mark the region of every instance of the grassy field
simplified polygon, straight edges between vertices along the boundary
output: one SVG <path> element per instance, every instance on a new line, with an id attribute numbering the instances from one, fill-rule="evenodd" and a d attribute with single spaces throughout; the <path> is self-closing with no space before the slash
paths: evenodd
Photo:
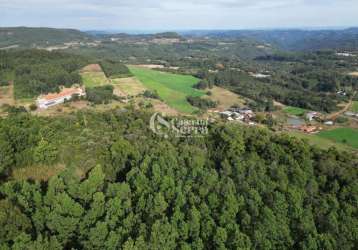
<path id="1" fill-rule="evenodd" d="M 332 141 L 346 144 L 354 148 L 358 149 L 358 131 L 357 129 L 347 128 L 339 128 L 331 130 L 328 131 L 324 131 L 318 134 L 319 137 L 331 140 Z"/>
<path id="2" fill-rule="evenodd" d="M 230 91 L 220 87 L 215 86 L 211 89 L 207 90 L 212 93 L 211 95 L 207 97 L 207 98 L 219 103 L 216 109 L 219 110 L 223 111 L 229 108 L 234 105 L 238 104 L 242 106 L 245 104 L 245 100 L 243 98 L 236 94 Z"/>
<path id="3" fill-rule="evenodd" d="M 100 65 L 98 64 L 90 64 L 83 68 L 80 72 L 80 74 L 82 78 L 82 80 L 85 86 L 90 88 L 107 84 L 110 84 L 110 82 L 105 75 Z"/>
<path id="4" fill-rule="evenodd" d="M 303 115 L 306 111 L 307 113 L 307 110 L 301 108 L 289 106 L 288 106 L 284 108 L 283 111 L 289 114 L 299 116 Z"/>
<path id="5" fill-rule="evenodd" d="M 353 101 L 352 108 L 351 106 L 351 111 L 354 112 L 358 113 L 358 101 Z"/>
<path id="6" fill-rule="evenodd" d="M 53 176 L 55 176 L 62 172 L 65 168 L 65 166 L 61 164 L 56 164 L 58 165 L 50 166 L 35 166 L 27 167 L 16 169 L 13 171 L 12 176 L 15 180 L 27 180 L 29 179 L 37 181 L 46 181 Z"/>
<path id="7" fill-rule="evenodd" d="M 318 135 L 311 135 L 299 132 L 295 132 L 293 131 L 288 134 L 298 138 L 307 140 L 309 144 L 314 145 L 320 148 L 324 149 L 328 149 L 332 147 L 335 147 L 340 150 L 351 151 L 353 150 L 353 148 L 345 144 L 339 142 L 335 142 L 331 140 Z"/>
<path id="8" fill-rule="evenodd" d="M 83 82 L 86 87 L 92 87 L 104 85 L 109 84 L 109 80 L 106 77 L 103 72 L 82 72 L 81 75 Z"/>
<path id="9" fill-rule="evenodd" d="M 118 87 L 121 91 L 127 95 L 131 96 L 135 96 L 139 94 L 142 94 L 147 88 L 138 80 L 134 77 L 129 77 L 131 78 L 123 78 L 113 79 L 112 82 L 116 88 Z"/>
<path id="10" fill-rule="evenodd" d="M 130 66 L 131 72 L 142 82 L 144 86 L 151 90 L 157 91 L 162 100 L 170 106 L 176 109 L 181 112 L 187 113 L 191 113 L 198 109 L 191 106 L 186 100 L 187 96 L 201 96 L 205 95 L 204 91 L 200 91 L 193 88 L 192 86 L 196 84 L 200 80 L 192 76 L 181 75 L 166 73 L 148 69 L 141 68 Z"/>

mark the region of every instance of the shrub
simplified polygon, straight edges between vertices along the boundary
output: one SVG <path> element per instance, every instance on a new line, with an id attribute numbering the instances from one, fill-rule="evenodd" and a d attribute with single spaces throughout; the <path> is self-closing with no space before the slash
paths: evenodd
<path id="1" fill-rule="evenodd" d="M 209 99 L 205 99 L 198 97 L 194 97 L 191 96 L 187 97 L 187 100 L 192 106 L 197 107 L 201 109 L 206 109 L 213 108 L 217 107 L 217 103 Z"/>
<path id="2" fill-rule="evenodd" d="M 32 112 L 33 111 L 37 110 L 37 108 L 38 108 L 36 104 L 35 105 L 34 103 L 30 105 L 29 108 Z"/>

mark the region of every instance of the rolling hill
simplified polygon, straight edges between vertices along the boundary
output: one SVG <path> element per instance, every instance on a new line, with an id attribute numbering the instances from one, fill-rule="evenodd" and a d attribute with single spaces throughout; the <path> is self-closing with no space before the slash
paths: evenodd
<path id="1" fill-rule="evenodd" d="M 92 36 L 86 33 L 77 30 L 71 29 L 40 28 L 18 27 L 12 28 L 0 28 L 0 48 L 11 46 L 16 47 L 29 47 L 44 46 L 62 44 L 68 42 L 88 41 L 92 40 Z"/>
<path id="2" fill-rule="evenodd" d="M 186 35 L 199 37 L 206 36 L 214 38 L 246 38 L 253 39 L 259 42 L 268 43 L 284 50 L 299 51 L 308 51 L 328 49 L 349 50 L 356 50 L 358 47 L 358 28 L 348 28 L 350 29 L 336 30 L 311 30 L 297 29 L 275 30 L 227 30 L 205 31 L 195 31 L 184 33 Z"/>

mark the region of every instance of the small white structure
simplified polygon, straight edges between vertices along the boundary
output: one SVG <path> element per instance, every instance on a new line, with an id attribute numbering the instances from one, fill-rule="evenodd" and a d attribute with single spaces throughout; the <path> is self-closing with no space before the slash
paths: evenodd
<path id="1" fill-rule="evenodd" d="M 319 117 L 319 113 L 317 112 L 308 112 L 306 115 L 307 120 L 312 121 L 314 118 Z"/>
<path id="2" fill-rule="evenodd" d="M 350 117 L 356 116 L 356 113 L 348 111 L 348 112 L 343 113 L 347 116 L 352 116 Z"/>
<path id="3" fill-rule="evenodd" d="M 220 115 L 224 118 L 228 118 L 232 116 L 233 114 L 233 112 L 229 111 L 223 111 L 225 112 L 220 112 Z"/>
<path id="4" fill-rule="evenodd" d="M 356 55 L 346 52 L 342 53 L 336 53 L 337 56 L 349 57 L 353 57 Z"/>
<path id="5" fill-rule="evenodd" d="M 246 117 L 245 116 L 239 113 L 235 112 L 233 112 L 232 117 L 236 120 L 242 120 Z"/>
<path id="6" fill-rule="evenodd" d="M 268 78 L 272 76 L 268 74 L 257 73 L 249 72 L 250 75 L 255 78 L 262 78 L 260 79 L 264 78 Z"/>
<path id="7" fill-rule="evenodd" d="M 78 87 L 75 87 L 71 88 L 62 88 L 60 93 L 50 93 L 46 95 L 42 95 L 38 97 L 36 103 L 39 109 L 46 109 L 52 106 L 53 106 L 64 103 L 66 101 L 68 101 L 72 99 L 73 95 L 84 96 L 86 95 L 85 90 L 82 88 Z"/>
<path id="8" fill-rule="evenodd" d="M 334 124 L 334 122 L 332 121 L 327 121 L 323 123 L 328 126 L 333 126 Z"/>

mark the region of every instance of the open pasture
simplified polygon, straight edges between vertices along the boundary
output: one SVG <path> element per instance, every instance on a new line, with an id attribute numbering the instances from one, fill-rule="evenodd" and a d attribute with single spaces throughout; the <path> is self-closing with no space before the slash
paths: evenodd
<path id="1" fill-rule="evenodd" d="M 181 75 L 168 73 L 147 69 L 130 66 L 131 72 L 142 82 L 144 86 L 153 91 L 157 91 L 157 92 L 161 99 L 171 107 L 181 112 L 186 113 L 191 113 L 198 109 L 196 109 L 187 102 L 187 96 L 201 96 L 205 95 L 205 92 L 192 88 L 200 80 L 192 76 L 186 75 Z"/>
<path id="2" fill-rule="evenodd" d="M 297 107 L 288 106 L 284 108 L 283 107 L 283 111 L 291 115 L 300 116 L 307 112 L 307 110 Z"/>
<path id="3" fill-rule="evenodd" d="M 326 150 L 332 147 L 334 147 L 338 149 L 338 150 L 351 151 L 353 150 L 353 148 L 347 145 L 340 142 L 336 142 L 331 140 L 315 134 L 311 135 L 295 131 L 291 131 L 290 133 L 289 131 L 289 135 L 296 137 L 300 139 L 304 139 L 307 140 L 310 145 L 313 145 Z"/>
<path id="4" fill-rule="evenodd" d="M 349 128 L 339 128 L 335 129 L 321 132 L 317 135 L 323 138 L 328 139 L 332 141 L 345 144 L 357 149 L 358 149 L 358 131 L 357 129 Z"/>

